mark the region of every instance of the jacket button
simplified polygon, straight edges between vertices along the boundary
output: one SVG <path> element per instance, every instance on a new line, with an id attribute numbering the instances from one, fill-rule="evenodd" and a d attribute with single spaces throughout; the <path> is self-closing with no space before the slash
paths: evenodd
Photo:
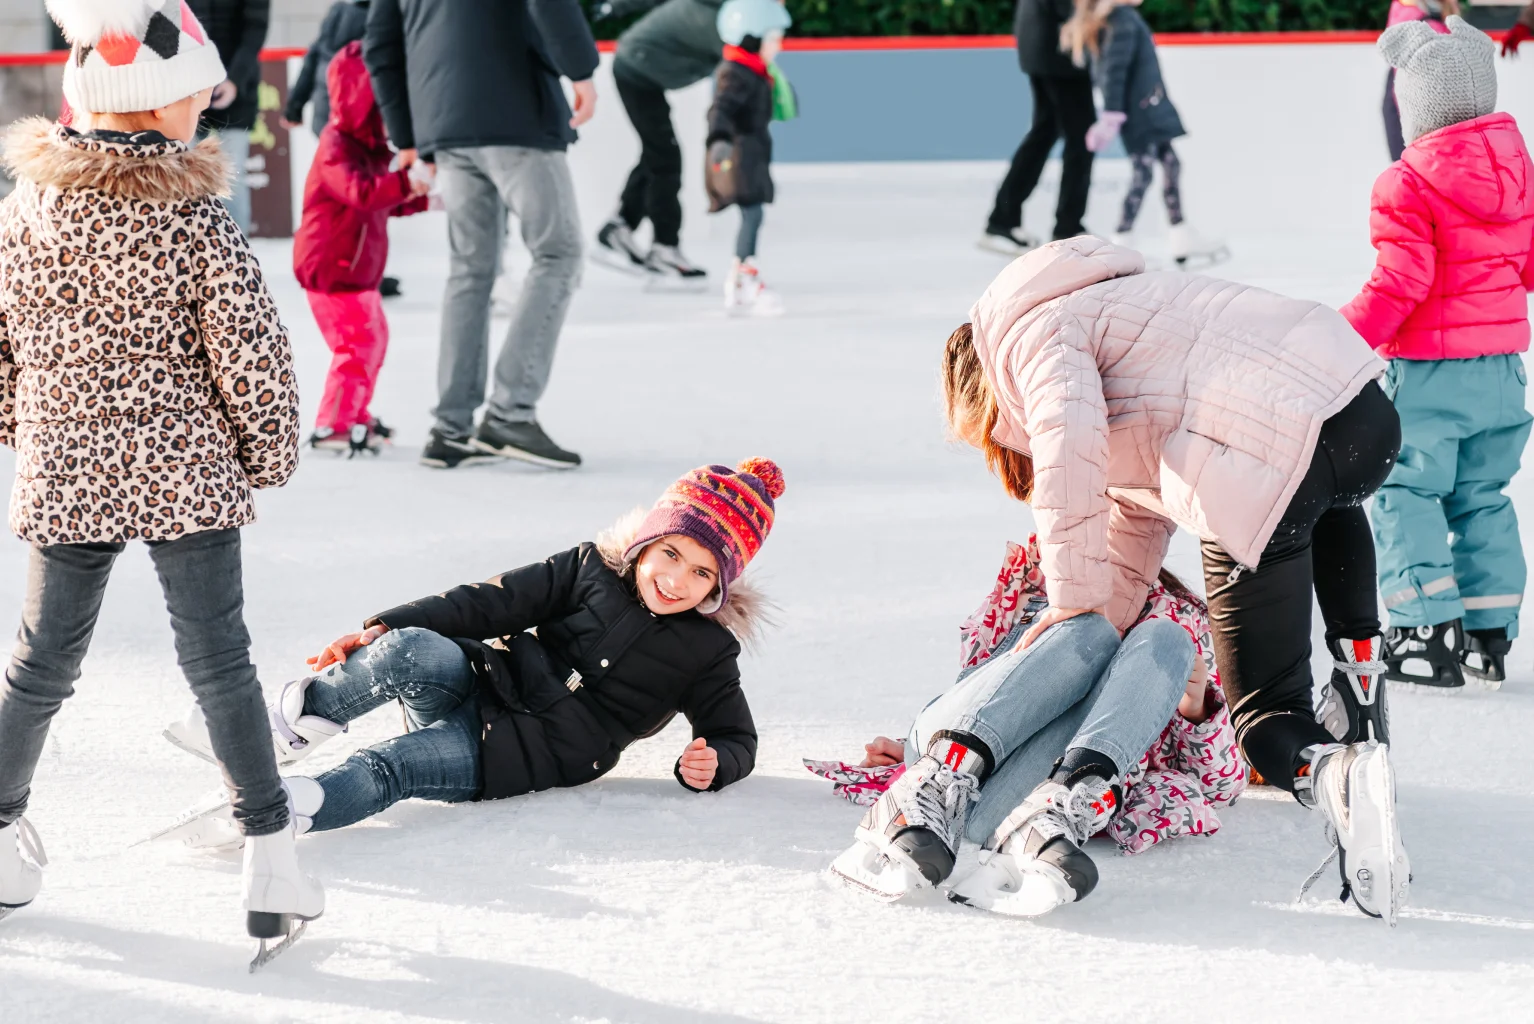
<path id="1" fill-rule="evenodd" d="M 605 668 L 609 667 L 609 663 L 608 659 L 602 659 L 600 662 L 600 667 Z"/>
<path id="2" fill-rule="evenodd" d="M 594 761 L 592 766 L 594 770 L 600 770 L 600 762 Z"/>

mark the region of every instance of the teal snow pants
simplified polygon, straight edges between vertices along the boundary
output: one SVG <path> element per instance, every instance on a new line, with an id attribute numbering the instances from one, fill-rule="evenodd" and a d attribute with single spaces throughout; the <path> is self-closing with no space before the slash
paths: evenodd
<path id="1" fill-rule="evenodd" d="M 1372 518 L 1381 591 L 1392 627 L 1435 625 L 1461 617 L 1467 630 L 1504 628 L 1514 638 L 1527 573 L 1515 510 L 1503 490 L 1518 470 L 1533 418 L 1525 408 L 1526 372 L 1518 354 L 1431 361 L 1393 360 L 1383 383 L 1400 416 L 1403 440 L 1398 461 L 1376 497 Z"/>

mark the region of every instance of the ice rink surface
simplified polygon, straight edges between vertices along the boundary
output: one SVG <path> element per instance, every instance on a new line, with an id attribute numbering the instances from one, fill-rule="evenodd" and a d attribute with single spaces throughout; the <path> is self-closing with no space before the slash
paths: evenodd
<path id="1" fill-rule="evenodd" d="M 670 777 L 686 724 L 633 747 L 610 777 L 581 789 L 469 806 L 408 802 L 362 825 L 301 840 L 304 863 L 329 886 L 328 911 L 294 950 L 253 978 L 238 905 L 238 858 L 131 844 L 219 782 L 214 770 L 163 743 L 159 732 L 188 702 L 152 568 L 141 545 L 121 558 L 77 695 L 55 722 L 29 811 L 53 858 L 40 899 L 0 927 L 0 1021 L 609 1022 L 680 1024 L 918 1021 L 1426 1021 L 1522 1019 L 1534 974 L 1534 888 L 1530 884 L 1534 646 L 1523 640 L 1501 692 L 1392 698 L 1402 822 L 1416 877 L 1409 911 L 1395 931 L 1334 903 L 1334 873 L 1296 907 L 1298 885 L 1325 853 L 1320 820 L 1284 797 L 1254 793 L 1224 815 L 1223 831 L 1126 858 L 1094 843 L 1103 881 L 1089 900 L 1029 924 L 938 903 L 882 907 L 831 882 L 825 867 L 850 841 L 859 812 L 799 767 L 801 756 L 855 758 L 874 734 L 898 735 L 955 671 L 957 624 L 988 590 L 1008 539 L 1025 539 L 1031 522 L 971 453 L 945 442 L 935 381 L 939 346 L 1003 262 L 974 248 L 999 165 L 787 166 L 762 235 L 764 269 L 790 308 L 782 321 L 727 322 L 713 286 L 705 295 L 643 292 L 638 281 L 592 266 L 577 297 L 541 416 L 552 436 L 586 456 L 581 471 L 561 475 L 508 464 L 439 473 L 415 463 L 429 420 L 447 243 L 441 214 L 395 225 L 393 266 L 407 293 L 387 305 L 394 337 L 374 408 L 401 436 L 377 461 L 308 456 L 289 487 L 259 496 L 260 522 L 245 532 L 247 613 L 267 692 L 303 670 L 303 658 L 382 607 L 535 560 L 582 541 L 694 465 L 765 454 L 781 462 L 788 484 L 774 532 L 752 571 L 779 606 L 780 624 L 742 665 L 762 740 L 756 774 L 719 795 L 692 796 Z M 1362 195 L 1351 219 L 1305 216 L 1306 196 L 1242 196 L 1243 216 L 1221 275 L 1336 304 L 1349 298 L 1371 267 Z M 298 352 L 307 428 L 328 357 L 279 243 L 257 243 Z M 689 226 L 688 249 L 718 277 L 727 260 L 736 215 Z M 27 550 L 0 540 L 0 624 L 17 620 Z M 316 757 L 320 767 L 400 728 L 397 712 L 378 711 Z M 1107 232 L 1124 185 L 1122 162 L 1101 165 L 1088 223 Z M 1172 564 L 1191 583 L 1201 580 L 1192 539 L 1179 535 Z M 1165 232 L 1158 198 L 1150 200 L 1143 235 L 1154 256 Z M 1029 206 L 1030 226 L 1047 231 L 1054 197 L 1047 186 Z M 1191 215 L 1211 207 L 1189 187 Z"/>

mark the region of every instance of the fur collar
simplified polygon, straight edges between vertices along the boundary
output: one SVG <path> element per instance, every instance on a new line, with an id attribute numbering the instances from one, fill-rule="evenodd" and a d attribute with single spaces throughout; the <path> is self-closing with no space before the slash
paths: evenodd
<path id="1" fill-rule="evenodd" d="M 728 629 L 744 646 L 752 647 L 760 638 L 764 628 L 775 624 L 770 603 L 744 574 L 730 584 L 727 602 L 719 611 L 706 617 Z M 631 546 L 648 511 L 643 508 L 635 508 L 597 536 L 596 546 L 606 565 L 621 577 L 626 578 L 632 574 L 633 562 L 624 562 L 624 555 Z"/>
<path id="2" fill-rule="evenodd" d="M 174 140 L 145 146 L 83 137 L 40 117 L 18 120 L 3 135 L 3 162 L 15 178 L 29 181 L 42 188 L 94 189 L 132 201 L 175 202 L 228 196 L 231 166 L 216 137 L 208 137 L 192 147 Z"/>

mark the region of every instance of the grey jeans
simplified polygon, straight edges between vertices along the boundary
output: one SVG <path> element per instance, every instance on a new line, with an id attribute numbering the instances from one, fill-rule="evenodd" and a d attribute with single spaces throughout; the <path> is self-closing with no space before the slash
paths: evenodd
<path id="1" fill-rule="evenodd" d="M 536 418 L 536 404 L 547 386 L 558 338 L 581 271 L 582 248 L 575 192 L 564 152 L 492 145 L 441 150 L 435 154 L 439 186 L 449 216 L 450 265 L 441 326 L 436 427 L 443 434 L 462 437 L 473 431 L 475 410 L 484 402 L 489 354 L 490 300 L 504 238 L 507 209 L 516 215 L 533 261 L 494 368 L 494 387 L 484 414 L 487 422 L 508 424 L 530 422 Z"/>
<path id="2" fill-rule="evenodd" d="M 207 720 L 212 746 L 232 797 L 235 822 L 245 835 L 277 833 L 288 825 L 287 799 L 280 784 L 263 694 L 249 655 L 250 638 L 244 622 L 240 533 L 226 528 L 148 544 L 171 618 L 179 664 Z M 21 626 L 0 690 L 0 825 L 16 820 L 26 810 L 32 780 L 53 717 L 73 689 L 89 646 L 113 563 L 126 545 L 119 542 L 32 547 Z"/>
<path id="3" fill-rule="evenodd" d="M 981 844 L 1025 797 L 1049 776 L 1054 762 L 1072 748 L 1086 748 L 1110 757 L 1121 775 L 1132 769 L 1171 719 L 1193 667 L 1195 648 L 1185 629 L 1170 620 L 1151 618 L 1133 628 L 1121 641 L 1112 625 L 1101 615 L 1081 615 L 1051 627 L 1027 650 L 1019 646 L 1023 628 L 1015 629 L 991 659 L 966 674 L 919 713 L 908 738 L 907 763 L 926 750 L 935 734 L 952 731 L 972 735 L 988 746 L 997 763 L 967 819 L 966 836 Z"/>

